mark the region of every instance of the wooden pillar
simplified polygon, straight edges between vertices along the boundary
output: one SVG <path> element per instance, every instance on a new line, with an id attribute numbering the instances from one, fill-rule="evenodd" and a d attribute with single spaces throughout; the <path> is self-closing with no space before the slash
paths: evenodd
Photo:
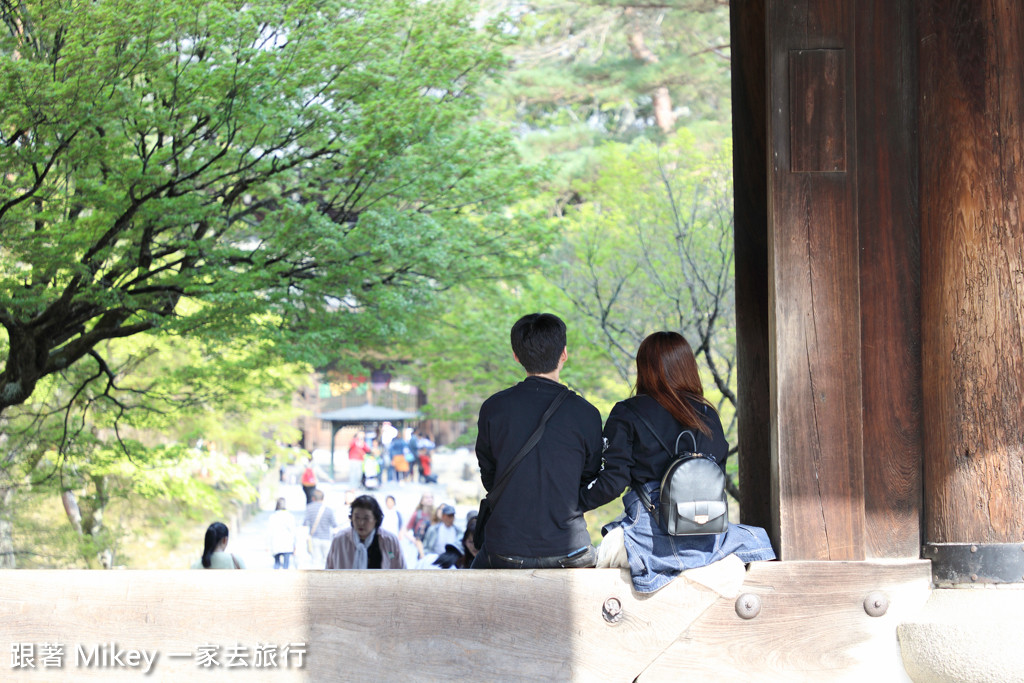
<path id="1" fill-rule="evenodd" d="M 740 412 L 740 462 L 743 520 L 768 527 L 779 556 L 786 560 L 859 560 L 869 558 L 918 558 L 920 553 L 922 433 L 920 338 L 920 258 L 916 131 L 917 83 L 914 0 L 734 0 L 732 7 L 736 214 L 736 290 Z M 758 69 L 763 70 L 765 91 L 755 85 Z"/>
<path id="2" fill-rule="evenodd" d="M 769 130 L 768 210 L 769 319 L 772 431 L 772 536 L 781 560 L 859 560 L 865 557 L 864 476 L 862 460 L 858 242 L 855 182 L 857 169 L 853 34 L 855 2 L 814 0 L 768 1 L 767 23 Z"/>
<path id="3" fill-rule="evenodd" d="M 737 350 L 740 506 L 742 522 L 766 528 L 771 526 L 770 464 L 771 460 L 771 413 L 769 407 L 769 393 L 767 195 L 765 45 L 765 0 L 732 0 L 730 6 L 734 157 L 734 213 L 736 326 Z"/>
<path id="4" fill-rule="evenodd" d="M 919 0 L 922 299 L 922 338 L 925 439 L 925 557 L 933 560 L 937 578 L 953 581 L 1021 581 L 1024 577 L 1024 338 L 1024 119 L 1024 4 L 1010 0 Z"/>
<path id="5" fill-rule="evenodd" d="M 916 130 L 917 112 L 917 63 L 914 0 L 856 0 L 857 219 L 859 234 L 863 463 L 864 479 L 865 553 L 868 558 L 920 558 L 922 467 L 920 328 L 920 256 Z"/>

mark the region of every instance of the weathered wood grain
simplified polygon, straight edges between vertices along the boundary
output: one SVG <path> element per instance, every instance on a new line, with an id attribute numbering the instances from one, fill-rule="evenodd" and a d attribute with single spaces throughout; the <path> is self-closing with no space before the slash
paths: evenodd
<path id="1" fill-rule="evenodd" d="M 1024 540 L 1024 353 L 1024 120 L 1024 4 L 991 0 L 955 2 L 919 1 L 921 103 L 920 107 L 922 275 L 922 351 L 923 359 L 926 540 L 938 543 L 998 543 Z"/>
<path id="2" fill-rule="evenodd" d="M 5 571 L 0 588 L 0 640 L 8 654 L 12 643 L 62 643 L 65 647 L 64 668 L 44 670 L 44 680 L 127 680 L 141 671 L 77 666 L 74 652 L 116 642 L 120 647 L 159 651 L 159 658 L 147 681 L 180 681 L 195 675 L 223 680 L 346 681 L 403 680 L 631 680 L 717 599 L 717 594 L 677 580 L 653 597 L 634 596 L 627 575 L 619 570 L 538 571 L 392 571 L 297 572 L 269 571 Z M 305 651 L 305 667 L 253 669 L 253 650 L 259 645 L 301 644 Z M 194 658 L 170 658 L 171 653 L 196 653 L 203 644 L 220 647 L 221 667 L 198 667 Z M 247 648 L 249 666 L 228 669 L 223 665 L 228 647 Z M 618 624 L 609 624 L 601 614 L 607 598 L 619 599 L 623 617 Z M 0 671 L 12 672 L 10 653 L 0 659 Z"/>
<path id="3" fill-rule="evenodd" d="M 855 2 L 800 1 L 768 4 L 768 86 L 770 106 L 769 150 L 771 154 L 769 176 L 770 326 L 773 432 L 773 538 L 781 559 L 855 560 L 864 558 L 864 482 L 862 461 L 858 237 L 855 194 L 856 160 L 852 154 L 856 132 L 853 90 L 853 59 L 843 59 L 842 90 L 847 93 L 844 110 L 847 173 L 792 173 L 791 129 L 805 123 L 791 115 L 790 61 L 793 50 L 847 50 L 852 47 Z M 801 133 L 805 139 L 815 134 L 814 129 Z"/>
<path id="4" fill-rule="evenodd" d="M 783 559 L 910 558 L 920 556 L 922 443 L 920 339 L 920 243 L 918 232 L 916 119 L 917 83 L 913 4 L 910 0 L 886 0 L 770 3 L 766 21 L 764 1 L 732 2 L 733 58 L 736 204 L 737 316 L 741 444 L 740 471 L 745 520 L 769 528 Z M 770 175 L 764 182 L 752 167 L 763 144 L 755 133 L 767 109 L 770 123 Z M 754 80 L 767 42 L 769 107 Z M 771 181 L 762 205 L 757 184 Z M 771 229 L 758 222 L 769 205 Z M 794 174 L 842 169 L 848 173 Z M 825 159 L 836 149 L 835 169 Z M 771 501 L 763 493 L 770 482 Z"/>
<path id="5" fill-rule="evenodd" d="M 915 558 L 920 556 L 923 446 L 920 347 L 920 251 L 916 140 L 917 100 L 916 27 L 911 0 L 858 0 L 856 17 L 857 171 L 857 209 L 860 243 L 859 262 L 863 420 L 863 449 L 867 558 Z"/>
<path id="6" fill-rule="evenodd" d="M 193 680 L 325 681 L 574 680 L 629 681 L 680 680 L 740 680 L 898 680 L 902 670 L 896 645 L 896 625 L 919 610 L 931 592 L 928 561 L 900 563 L 772 562 L 751 564 L 743 590 L 761 599 L 761 613 L 747 622 L 736 615 L 735 602 L 678 579 L 653 595 L 634 595 L 626 573 L 616 570 L 316 572 L 232 571 L 5 571 L 0 589 L 0 635 L 6 654 L 0 660 L 4 680 Z M 75 663 L 78 648 L 87 653 L 113 642 L 118 648 L 158 652 L 156 663 L 144 679 L 140 668 L 106 668 Z M 13 668 L 12 644 L 35 644 L 36 670 Z M 63 644 L 66 656 L 62 668 L 43 668 L 40 658 L 43 643 Z M 884 593 L 890 604 L 884 616 L 868 617 L 863 600 L 875 591 Z M 277 667 L 255 667 L 254 652 L 259 645 L 279 651 Z M 217 648 L 218 666 L 200 667 L 193 656 L 203 645 Z M 611 625 L 601 612 L 609 597 L 619 600 L 623 619 Z M 248 666 L 227 667 L 229 651 L 234 647 Z M 285 646 L 303 650 L 303 667 L 284 653 Z"/>
<path id="7" fill-rule="evenodd" d="M 847 164 L 846 145 L 846 51 L 839 49 L 818 49 L 814 50 L 796 49 L 789 52 L 789 94 L 791 169 L 792 173 L 825 172 L 845 172 Z"/>
<path id="8" fill-rule="evenodd" d="M 733 601 L 722 600 L 700 618 L 668 650 L 637 679 L 641 683 L 660 681 L 855 681 L 907 681 L 900 654 L 896 627 L 920 611 L 930 595 L 930 564 L 924 560 L 899 563 L 861 562 L 808 562 L 752 563 L 743 589 L 761 599 L 761 612 L 750 621 L 738 617 Z M 868 616 L 863 601 L 875 591 L 884 594 L 889 604 L 884 616 Z"/>

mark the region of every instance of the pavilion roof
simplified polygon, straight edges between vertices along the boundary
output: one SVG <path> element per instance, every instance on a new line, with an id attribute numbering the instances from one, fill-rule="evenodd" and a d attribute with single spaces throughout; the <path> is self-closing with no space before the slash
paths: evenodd
<path id="1" fill-rule="evenodd" d="M 337 424 L 364 424 L 388 421 L 393 422 L 420 418 L 419 412 L 409 412 L 367 403 L 363 405 L 340 409 L 318 414 L 317 418 Z"/>

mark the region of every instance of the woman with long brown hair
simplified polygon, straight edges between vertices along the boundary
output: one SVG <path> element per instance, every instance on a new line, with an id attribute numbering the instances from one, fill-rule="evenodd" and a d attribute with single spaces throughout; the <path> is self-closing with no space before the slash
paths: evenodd
<path id="1" fill-rule="evenodd" d="M 694 353 L 686 339 L 677 332 L 661 331 L 645 337 L 638 350 L 635 395 L 616 404 L 610 412 L 603 431 L 605 440 L 604 465 L 596 480 L 582 486 L 580 500 L 584 510 L 594 509 L 615 499 L 627 486 L 642 487 L 657 509 L 661 479 L 674 457 L 662 444 L 675 444 L 682 432 L 689 430 L 694 440 L 685 437 L 686 448 L 712 457 L 724 471 L 729 450 L 718 413 L 705 397 Z M 665 585 L 683 570 L 706 565 L 734 552 L 745 562 L 775 558 L 764 529 L 731 523 L 725 533 L 687 536 L 667 535 L 643 505 L 635 490 L 623 496 L 624 514 L 622 520 L 612 524 L 622 527 L 634 587 L 639 592 L 651 592 Z"/>

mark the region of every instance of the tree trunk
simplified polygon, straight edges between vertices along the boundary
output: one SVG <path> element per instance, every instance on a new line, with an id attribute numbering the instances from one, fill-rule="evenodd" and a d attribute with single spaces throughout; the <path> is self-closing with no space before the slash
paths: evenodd
<path id="1" fill-rule="evenodd" d="M 73 491 L 68 490 L 61 493 L 61 497 L 67 518 L 78 536 L 82 537 L 82 516 L 75 496 Z"/>
<path id="2" fill-rule="evenodd" d="M 659 86 L 651 93 L 656 124 L 666 134 L 674 129 L 676 119 L 669 90 L 666 86 Z M 638 28 L 632 28 L 627 37 L 631 53 L 634 58 L 648 64 L 658 64 L 660 60 L 650 49 L 646 44 L 643 32 Z"/>
<path id="3" fill-rule="evenodd" d="M 0 569 L 12 569 L 16 568 L 13 539 L 13 523 L 8 519 L 0 517 Z M 13 492 L 12 488 L 0 488 L 0 515 L 6 515 L 9 511 L 9 505 Z"/>

